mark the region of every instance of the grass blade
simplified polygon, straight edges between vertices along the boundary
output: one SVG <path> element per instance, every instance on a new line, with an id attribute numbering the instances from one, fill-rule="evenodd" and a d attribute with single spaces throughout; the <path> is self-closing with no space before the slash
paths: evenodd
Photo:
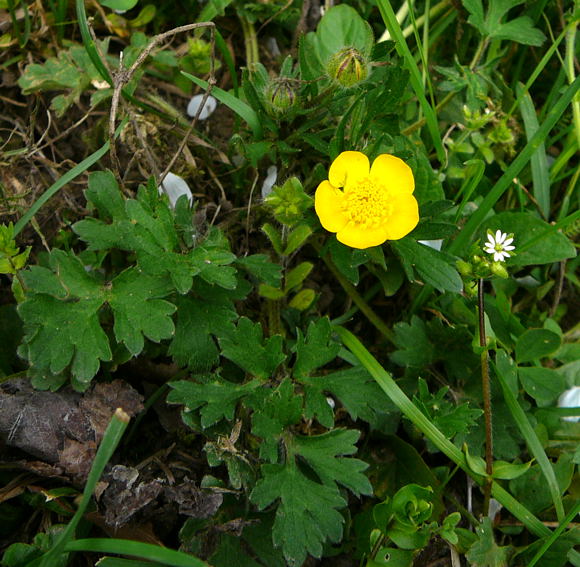
<path id="1" fill-rule="evenodd" d="M 469 242 L 485 218 L 503 194 L 513 182 L 513 180 L 530 160 L 536 150 L 545 140 L 549 133 L 558 121 L 580 88 L 580 77 L 578 77 L 564 92 L 550 111 L 541 125 L 520 153 L 484 198 L 478 209 L 473 213 L 456 239 L 452 243 L 447 251 L 453 254 L 466 249 Z"/>
<path id="2" fill-rule="evenodd" d="M 101 58 L 90 32 L 85 9 L 84 0 L 76 0 L 75 4 L 78 22 L 84 46 L 92 62 L 104 80 L 114 87 L 113 80 Z"/>
<path id="3" fill-rule="evenodd" d="M 354 354 L 361 364 L 373 377 L 384 391 L 401 411 L 408 418 L 422 431 L 424 435 L 448 457 L 468 474 L 473 475 L 466 463 L 465 457 L 461 451 L 447 439 L 443 433 L 419 410 L 399 387 L 391 376 L 352 333 L 342 327 L 336 326 L 334 328 L 345 346 Z M 530 532 L 539 537 L 547 537 L 551 535 L 551 531 L 545 525 L 503 488 L 494 482 L 492 486 L 492 496 L 525 525 Z M 483 478 L 475 476 L 473 480 L 480 486 L 483 482 Z"/>
<path id="4" fill-rule="evenodd" d="M 442 164 L 446 162 L 446 155 L 443 146 L 435 112 L 433 108 L 429 103 L 426 98 L 422 82 L 421 75 L 414 58 L 407 44 L 400 26 L 389 0 L 377 0 L 377 4 L 384 22 L 391 36 L 395 42 L 397 51 L 404 61 L 410 73 L 410 79 L 412 87 L 418 99 L 428 127 L 438 159 Z"/>
<path id="5" fill-rule="evenodd" d="M 95 564 L 99 567 L 152 567 L 152 563 L 149 561 L 145 561 L 126 559 L 114 557 L 103 557 Z"/>
<path id="6" fill-rule="evenodd" d="M 211 567 L 207 563 L 191 555 L 152 544 L 128 540 L 118 539 L 95 538 L 93 539 L 83 539 L 69 542 L 66 547 L 66 551 L 78 551 L 126 555 L 147 559 L 151 561 L 155 561 L 167 567 Z"/>
<path id="7" fill-rule="evenodd" d="M 552 466 L 534 430 L 530 424 L 524 412 L 510 388 L 501 370 L 499 370 L 497 361 L 493 366 L 502 389 L 504 398 L 509 409 L 532 454 L 538 463 L 547 483 L 559 522 L 563 521 L 565 513 L 557 480 Z M 509 358 L 502 350 L 497 353 L 497 357 L 504 357 L 506 364 L 509 363 Z"/>
<path id="8" fill-rule="evenodd" d="M 227 92 L 219 88 L 214 86 L 211 90 L 212 95 L 216 97 L 220 101 L 241 117 L 249 125 L 253 132 L 255 138 L 261 139 L 263 132 L 261 122 L 257 113 L 248 105 L 239 99 Z M 207 89 L 209 85 L 207 81 L 198 78 L 186 72 L 182 71 L 181 73 L 190 80 L 202 88 Z"/>
<path id="9" fill-rule="evenodd" d="M 548 219 L 550 215 L 550 189 L 549 170 L 544 143 L 541 142 L 531 157 L 531 168 L 533 184 L 533 194 L 545 219 Z M 520 103 L 520 109 L 524 124 L 526 136 L 529 141 L 539 128 L 539 125 L 535 108 L 529 92 L 524 90 L 524 86 L 520 83 L 517 87 L 517 93 L 521 96 Z"/>
<path id="10" fill-rule="evenodd" d="M 223 37 L 217 28 L 214 30 L 215 38 L 215 43 L 221 54 L 227 67 L 231 77 L 234 95 L 237 99 L 239 88 L 237 74 L 235 64 L 229 49 Z"/>
<path id="11" fill-rule="evenodd" d="M 576 505 L 562 521 L 558 527 L 544 543 L 529 563 L 527 567 L 534 567 L 554 542 L 558 539 L 565 529 L 575 518 L 580 512 L 580 501 Z M 573 565 L 578 565 L 577 558 Z M 577 552 L 573 551 L 571 552 L 577 555 Z M 568 558 L 572 560 L 572 556 Z"/>
<path id="12" fill-rule="evenodd" d="M 92 497 L 96 485 L 105 467 L 109 461 L 118 445 L 129 422 L 129 416 L 120 408 L 118 408 L 111 419 L 98 449 L 86 482 L 81 501 L 75 514 L 51 550 L 39 559 L 38 567 L 51 567 L 61 553 L 65 552 L 65 546 L 74 538 L 76 528 L 81 520 Z"/>

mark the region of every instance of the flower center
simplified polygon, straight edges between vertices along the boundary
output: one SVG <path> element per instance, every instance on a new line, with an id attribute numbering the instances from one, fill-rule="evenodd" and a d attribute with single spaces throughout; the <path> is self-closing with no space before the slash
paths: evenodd
<path id="1" fill-rule="evenodd" d="M 367 178 L 365 178 L 345 191 L 345 198 L 343 202 L 343 210 L 352 222 L 370 227 L 383 223 L 385 218 L 391 213 L 392 205 L 391 205 L 388 192 L 384 186 L 376 183 Z"/>

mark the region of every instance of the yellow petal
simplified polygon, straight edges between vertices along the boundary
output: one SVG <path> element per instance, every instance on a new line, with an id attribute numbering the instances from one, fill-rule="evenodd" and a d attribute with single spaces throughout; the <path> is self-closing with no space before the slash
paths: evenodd
<path id="1" fill-rule="evenodd" d="M 348 219 L 342 208 L 342 202 L 344 198 L 344 193 L 325 180 L 318 187 L 315 193 L 315 210 L 323 227 L 330 232 L 336 232 L 344 227 L 347 223 Z"/>
<path id="2" fill-rule="evenodd" d="M 354 151 L 345 151 L 340 154 L 333 162 L 329 170 L 329 181 L 335 187 L 343 187 L 348 188 L 348 186 L 369 176 L 369 161 L 366 155 L 360 152 Z"/>
<path id="3" fill-rule="evenodd" d="M 353 248 L 363 249 L 382 244 L 387 238 L 387 227 L 382 226 L 377 228 L 369 228 L 357 223 L 350 222 L 342 229 L 337 232 L 337 239 L 342 243 Z"/>
<path id="4" fill-rule="evenodd" d="M 393 210 L 386 224 L 387 236 L 387 240 L 397 240 L 407 235 L 415 228 L 418 223 L 419 219 L 418 203 L 414 196 L 407 194 L 402 194 L 394 197 L 392 202 Z"/>
<path id="5" fill-rule="evenodd" d="M 397 157 L 389 154 L 381 154 L 373 162 L 370 172 L 370 177 L 388 188 L 394 194 L 404 193 L 411 194 L 414 190 L 415 184 L 412 170 L 404 161 Z"/>

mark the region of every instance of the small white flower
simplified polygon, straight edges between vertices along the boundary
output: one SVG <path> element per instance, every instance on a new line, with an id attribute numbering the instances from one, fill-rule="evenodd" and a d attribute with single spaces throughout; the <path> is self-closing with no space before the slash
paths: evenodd
<path id="1" fill-rule="evenodd" d="M 574 386 L 561 394 L 558 400 L 558 408 L 573 408 L 580 407 L 580 386 Z M 565 421 L 574 422 L 580 422 L 580 416 L 565 416 L 560 419 Z"/>
<path id="2" fill-rule="evenodd" d="M 497 230 L 494 236 L 491 232 L 488 232 L 488 241 L 484 244 L 483 249 L 486 253 L 492 254 L 495 262 L 501 262 L 505 261 L 505 258 L 512 255 L 508 252 L 515 250 L 515 247 L 511 245 L 513 241 L 513 237 L 508 238 L 507 234 Z"/>
<path id="3" fill-rule="evenodd" d="M 198 119 L 201 121 L 205 120 L 213 113 L 217 106 L 217 100 L 210 95 L 207 98 L 200 112 Z M 188 105 L 187 109 L 187 113 L 190 117 L 194 117 L 197 113 L 200 106 L 203 100 L 204 96 L 203 94 L 199 94 L 192 97 Z"/>
<path id="4" fill-rule="evenodd" d="M 162 183 L 158 188 L 159 194 L 166 193 L 169 199 L 171 207 L 174 208 L 178 200 L 182 195 L 186 195 L 191 206 L 193 199 L 193 195 L 186 181 L 180 177 L 170 172 L 168 172 Z"/>

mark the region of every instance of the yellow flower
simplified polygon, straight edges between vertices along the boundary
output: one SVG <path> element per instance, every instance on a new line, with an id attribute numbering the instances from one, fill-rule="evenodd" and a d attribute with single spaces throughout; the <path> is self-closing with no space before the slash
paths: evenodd
<path id="1" fill-rule="evenodd" d="M 389 154 L 379 155 L 370 167 L 368 158 L 359 151 L 347 151 L 342 153 L 332 162 L 327 180 L 323 181 L 318 187 L 315 194 L 315 209 L 322 225 L 328 231 L 337 233 L 337 239 L 347 246 L 362 249 L 378 245 L 388 240 L 397 240 L 405 236 L 415 228 L 419 220 L 418 203 L 412 194 L 415 186 L 412 170 L 403 160 Z"/>

